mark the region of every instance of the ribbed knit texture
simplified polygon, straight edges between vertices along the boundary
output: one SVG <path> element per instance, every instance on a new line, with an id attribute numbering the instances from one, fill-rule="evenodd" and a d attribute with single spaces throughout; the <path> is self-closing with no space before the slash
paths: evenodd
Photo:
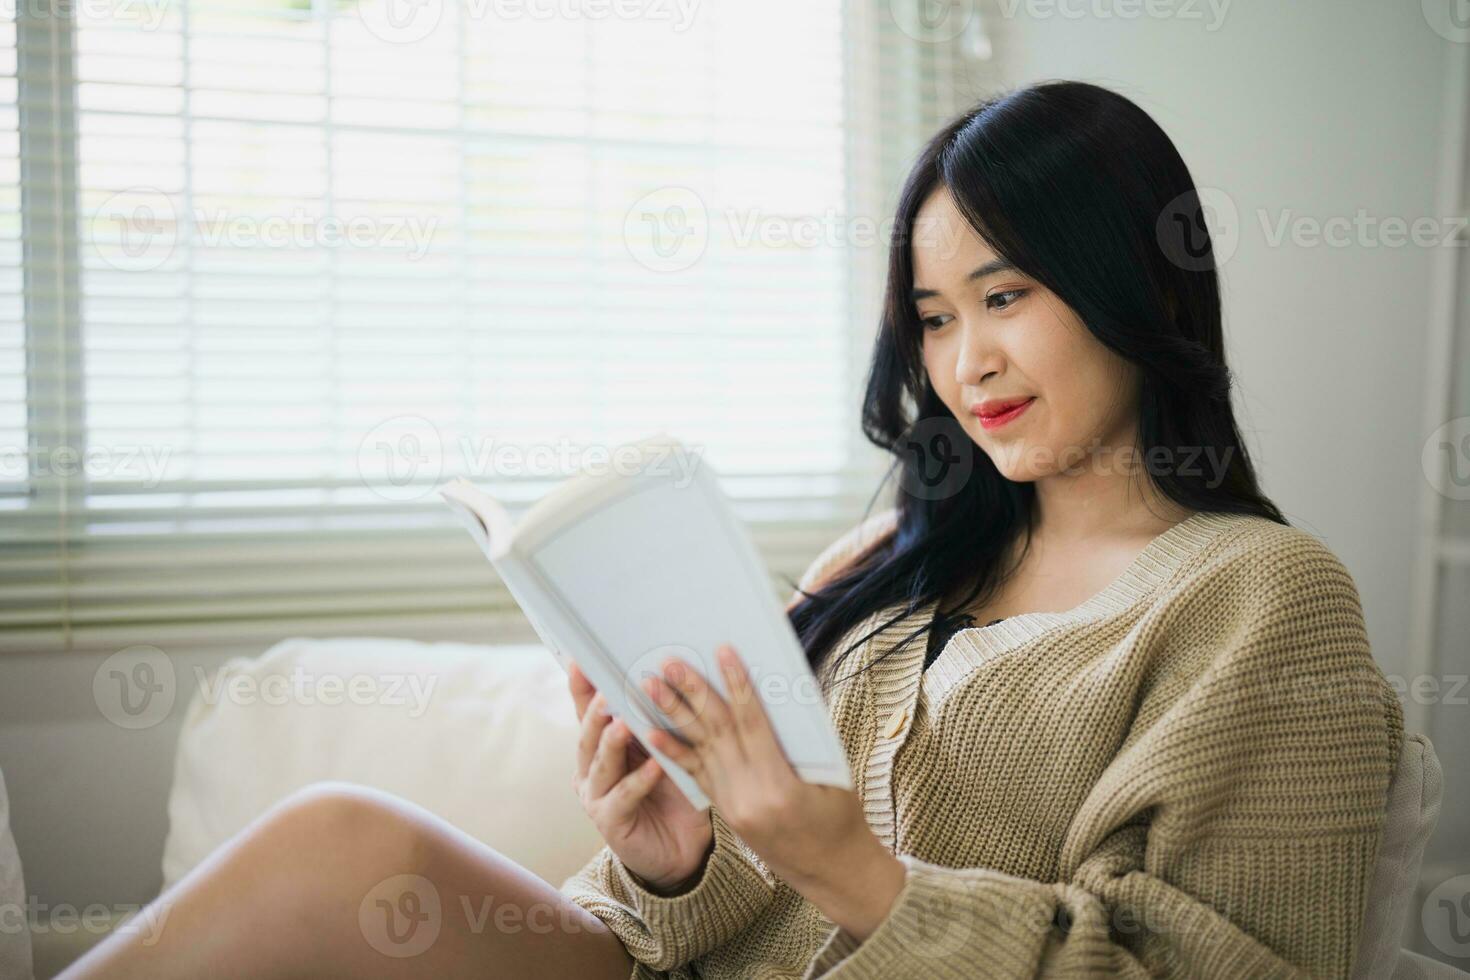
<path id="1" fill-rule="evenodd" d="M 1334 554 L 1314 535 L 1257 517 L 1199 512 L 1156 537 L 1114 583 L 1072 611 L 1018 614 L 990 626 L 959 630 L 925 671 L 923 637 L 899 647 L 899 639 L 934 618 L 934 602 L 915 611 L 818 673 L 871 828 L 907 867 L 906 884 L 879 928 L 860 944 L 769 871 L 712 809 L 716 846 L 698 884 L 680 896 L 659 897 L 642 888 L 606 847 L 561 888 L 608 924 L 636 959 L 633 978 L 922 980 L 985 977 L 1348 977 L 1383 823 L 1387 789 L 1403 736 L 1401 703 L 1372 659 L 1355 582 Z M 891 510 L 855 528 L 826 550 L 802 577 L 803 589 L 817 585 L 893 525 Z M 840 649 L 892 614 L 859 625 Z"/>

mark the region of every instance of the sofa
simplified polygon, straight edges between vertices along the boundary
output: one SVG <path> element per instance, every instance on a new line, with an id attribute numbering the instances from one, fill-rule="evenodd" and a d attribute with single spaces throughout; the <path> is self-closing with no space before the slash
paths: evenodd
<path id="1" fill-rule="evenodd" d="M 576 801 L 571 784 L 577 725 L 564 673 L 541 646 L 491 646 L 369 638 L 283 641 L 259 656 L 230 659 L 187 707 L 176 757 L 163 864 L 165 889 L 277 800 L 303 785 L 325 780 L 351 781 L 394 792 L 435 812 L 556 884 L 581 866 L 603 843 Z M 1375 873 L 1354 980 L 1470 978 L 1467 974 L 1399 947 L 1415 898 L 1423 850 L 1437 820 L 1441 791 L 1439 762 L 1424 736 L 1410 735 L 1390 789 L 1388 826 Z"/>

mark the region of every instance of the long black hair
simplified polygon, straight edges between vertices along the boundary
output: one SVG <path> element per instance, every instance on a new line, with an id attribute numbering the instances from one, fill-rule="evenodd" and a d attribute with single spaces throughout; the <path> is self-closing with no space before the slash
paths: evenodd
<path id="1" fill-rule="evenodd" d="M 1282 524 L 1289 523 L 1260 489 L 1229 402 L 1233 378 L 1225 363 L 1220 294 L 1214 252 L 1198 190 L 1173 143 L 1148 114 L 1123 95 L 1089 83 L 1056 79 L 1013 90 L 982 101 L 948 123 L 924 146 L 901 191 L 891 237 L 886 295 L 867 379 L 861 418 L 865 437 L 896 457 L 887 479 L 898 476 L 897 527 L 835 578 L 803 596 L 788 614 L 815 670 L 849 632 L 877 612 L 900 607 L 878 630 L 968 582 L 975 584 L 957 608 L 992 594 L 1012 569 L 1002 567 L 1018 533 L 1030 544 L 1035 486 L 1007 479 L 959 425 L 930 384 L 922 359 L 922 328 L 910 295 L 914 285 L 912 242 L 916 215 L 931 192 L 943 186 L 973 229 L 993 250 L 1064 301 L 1100 342 L 1141 371 L 1136 458 L 1195 459 L 1196 466 L 1145 467 L 1158 492 L 1191 510 L 1258 515 Z M 936 454 L 958 480 L 936 482 L 932 469 Z"/>

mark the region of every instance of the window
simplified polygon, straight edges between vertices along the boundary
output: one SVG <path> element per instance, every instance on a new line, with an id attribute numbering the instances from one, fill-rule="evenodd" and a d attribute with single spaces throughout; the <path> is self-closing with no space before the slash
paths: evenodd
<path id="1" fill-rule="evenodd" d="M 343 631 L 474 637 L 529 636 L 513 605 L 431 490 L 446 477 L 464 474 L 509 501 L 531 502 L 575 465 L 659 429 L 679 435 L 718 471 L 778 576 L 790 575 L 861 512 L 882 471 L 857 430 L 861 377 L 882 277 L 885 227 L 906 153 L 955 109 L 950 47 L 893 22 L 889 3 L 747 0 L 589 5 L 485 0 L 199 0 L 178 4 L 76 4 L 73 18 L 26 9 L 9 28 L 1 107 L 0 437 L 9 448 L 3 480 L 0 643 L 35 648 L 190 642 Z"/>

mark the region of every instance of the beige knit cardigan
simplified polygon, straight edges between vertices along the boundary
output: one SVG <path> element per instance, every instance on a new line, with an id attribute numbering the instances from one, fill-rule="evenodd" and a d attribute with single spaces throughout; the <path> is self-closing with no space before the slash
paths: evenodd
<path id="1" fill-rule="evenodd" d="M 564 894 L 608 923 L 635 959 L 633 978 L 920 980 L 983 977 L 1348 977 L 1402 733 L 1402 706 L 1372 658 L 1355 583 L 1337 557 L 1314 535 L 1258 517 L 1202 511 L 1162 532 L 1109 587 L 1071 611 L 1025 613 L 956 634 L 926 671 L 923 640 L 897 642 L 934 615 L 932 602 L 884 629 L 819 678 L 873 831 L 906 865 L 907 881 L 878 929 L 860 943 L 772 873 L 711 809 L 716 846 L 692 889 L 668 898 L 645 890 L 607 847 L 561 885 Z M 885 511 L 848 532 L 813 562 L 800 583 L 809 590 L 891 529 L 895 512 Z M 841 649 L 899 610 L 895 608 L 856 627 Z"/>

